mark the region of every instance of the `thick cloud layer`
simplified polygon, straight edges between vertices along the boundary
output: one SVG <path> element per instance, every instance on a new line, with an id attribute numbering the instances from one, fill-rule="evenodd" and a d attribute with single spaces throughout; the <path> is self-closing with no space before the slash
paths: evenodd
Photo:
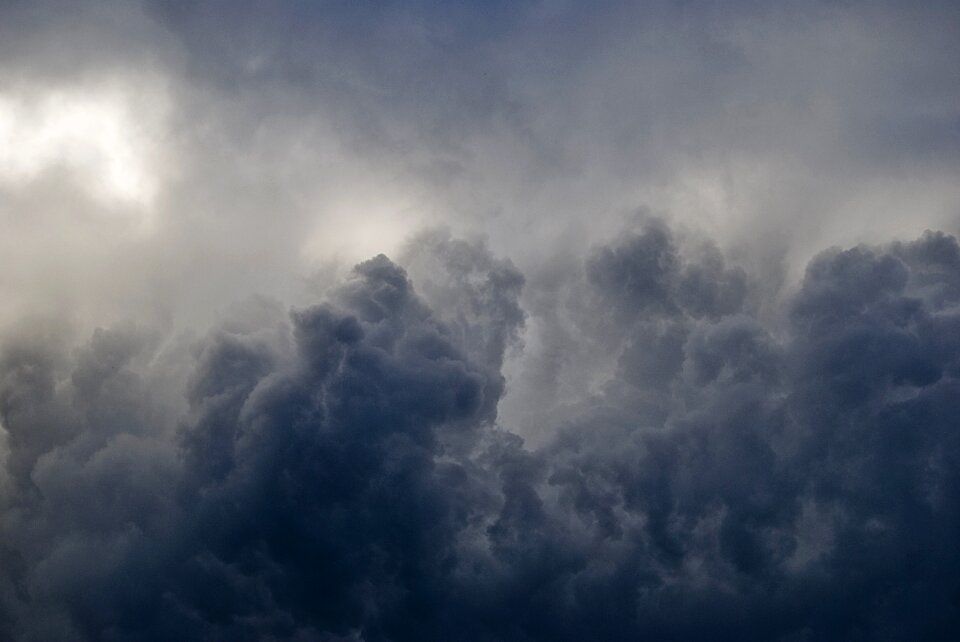
<path id="1" fill-rule="evenodd" d="M 24 640 L 871 640 L 960 639 L 957 407 L 960 403 L 960 138 L 960 3 L 877 0 L 750 2 L 498 1 L 0 0 L 0 618 L 0 640 Z"/>
<path id="2" fill-rule="evenodd" d="M 931 232 L 912 242 L 829 250 L 815 257 L 776 334 L 757 319 L 744 271 L 730 266 L 714 248 L 685 248 L 666 225 L 654 221 L 592 251 L 580 273 L 593 314 L 581 323 L 584 343 L 600 335 L 618 364 L 600 390 L 569 408 L 555 438 L 532 450 L 496 419 L 505 384 L 499 366 L 525 320 L 517 302 L 523 278 L 508 261 L 494 259 L 486 248 L 435 234 L 410 246 L 410 262 L 432 273 L 430 308 L 403 269 L 382 255 L 363 263 L 321 303 L 285 314 L 278 303 L 258 298 L 230 311 L 219 325 L 189 346 L 126 326 L 98 331 L 80 348 L 57 347 L 49 335 L 9 342 L 1 362 L 0 411 L 5 432 L 0 619 L 6 639 L 578 640 L 583 639 L 951 639 L 960 624 L 957 541 L 960 531 L 960 442 L 955 421 L 960 411 L 960 248 L 954 238 Z"/>

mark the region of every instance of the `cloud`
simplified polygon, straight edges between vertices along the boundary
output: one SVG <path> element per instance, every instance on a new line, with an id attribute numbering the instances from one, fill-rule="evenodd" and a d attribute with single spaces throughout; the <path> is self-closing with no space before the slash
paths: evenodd
<path id="1" fill-rule="evenodd" d="M 931 232 L 912 242 L 829 250 L 815 257 L 790 303 L 786 332 L 774 335 L 743 302 L 744 275 L 710 247 L 690 253 L 667 226 L 654 221 L 595 251 L 582 267 L 586 287 L 610 312 L 608 345 L 617 356 L 616 369 L 600 392 L 567 409 L 554 438 L 532 449 L 497 420 L 503 353 L 520 327 L 520 273 L 481 246 L 434 233 L 409 246 L 410 263 L 430 275 L 421 298 L 405 271 L 382 255 L 362 263 L 323 302 L 291 312 L 264 298 L 237 307 L 186 352 L 131 327 L 99 331 L 81 349 L 7 347 L 0 394 L 11 478 L 3 510 L 3 619 L 7 638 L 31 639 L 54 635 L 83 639 L 565 639 L 638 637 L 743 639 L 949 638 L 958 621 L 955 541 L 958 498 L 957 345 L 960 248 L 953 237 Z M 150 407 L 164 397 L 149 390 L 165 352 L 192 364 L 174 420 Z"/>
<path id="2" fill-rule="evenodd" d="M 492 250 L 511 259 L 531 279 L 565 253 L 579 253 L 619 232 L 628 213 L 645 206 L 674 224 L 688 225 L 755 263 L 784 263 L 791 280 L 822 246 L 914 237 L 928 227 L 955 234 L 958 197 L 950 141 L 956 140 L 956 11 L 950 3 L 816 3 L 815 7 L 693 4 L 605 2 L 588 8 L 566 3 L 390 3 L 373 9 L 341 3 L 206 3 L 201 7 L 178 2 L 121 3 L 99 0 L 66 11 L 57 3 L 7 3 L 3 10 L 3 77 L 17 100 L 23 88 L 54 94 L 106 85 L 146 100 L 131 107 L 139 124 L 162 95 L 169 104 L 163 122 L 149 137 L 159 173 L 148 240 L 122 233 L 122 215 L 99 220 L 105 208 L 54 175 L 34 189 L 0 194 L 0 210 L 10 231 L 4 248 L 22 267 L 4 290 L 16 307 L 36 309 L 38 292 L 79 292 L 72 309 L 90 328 L 122 319 L 116 308 L 149 286 L 145 299 L 186 325 L 209 324 L 217 310 L 255 290 L 306 303 L 296 280 L 337 257 L 348 265 L 382 251 L 397 255 L 406 237 L 436 224 L 486 236 Z M 37 248 L 52 246 L 75 269 L 65 270 Z M 42 232 L 50 228 L 70 231 L 52 240 Z M 117 283 L 117 263 L 130 281 Z M 188 278 L 202 269 L 207 279 Z"/>
<path id="3" fill-rule="evenodd" d="M 960 257 L 957 236 L 958 12 L 950 2 L 681 3 L 453 2 L 138 2 L 49 0 L 0 6 L 0 163 L 0 536 L 0 639 L 288 640 L 952 639 L 960 626 L 957 541 Z M 148 199 L 106 198 L 127 180 L 148 185 Z"/>

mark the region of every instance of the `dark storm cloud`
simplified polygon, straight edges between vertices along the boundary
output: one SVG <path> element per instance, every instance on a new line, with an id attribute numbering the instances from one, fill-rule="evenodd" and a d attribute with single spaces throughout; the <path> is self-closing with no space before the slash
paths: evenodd
<path id="1" fill-rule="evenodd" d="M 21 640 L 872 640 L 955 639 L 960 628 L 960 250 L 957 243 L 958 4 L 949 2 L 485 2 L 15 1 L 0 4 L 0 134 L 24 145 L 0 148 L 0 295 L 0 639 Z M 99 155 L 141 172 L 157 193 L 144 204 L 96 200 Z M 42 132 L 63 125 L 74 148 L 45 150 Z"/>
<path id="2" fill-rule="evenodd" d="M 44 535 L 9 552 L 12 559 L 30 560 L 32 577 L 12 580 L 30 585 L 21 616 L 6 619 L 9 635 L 42 637 L 58 624 L 57 636 L 246 639 L 263 635 L 319 637 L 325 630 L 347 635 L 353 627 L 375 637 L 384 626 L 409 636 L 441 625 L 426 621 L 422 630 L 407 615 L 408 609 L 426 609 L 452 561 L 452 547 L 469 514 L 495 502 L 460 460 L 491 428 L 503 387 L 498 356 L 482 345 L 476 363 L 467 358 L 445 325 L 417 298 L 404 272 L 382 255 L 360 265 L 329 303 L 294 312 L 288 323 L 267 300 L 242 307 L 199 344 L 185 394 L 189 404 L 174 449 L 161 430 L 150 431 L 143 418 L 127 411 L 125 389 L 138 384 L 128 361 L 145 342 L 123 331 L 99 331 L 71 362 L 62 355 L 11 351 L 4 360 L 3 423 L 10 436 L 11 471 L 24 485 L 9 497 L 7 541 L 18 544 L 32 532 Z M 480 249 L 435 238 L 431 247 L 448 250 L 437 261 L 451 261 L 487 282 L 480 290 L 493 302 L 477 312 L 516 314 L 517 276 Z M 485 325 L 494 347 L 515 331 L 518 318 L 494 319 Z M 114 412 L 87 424 L 89 414 L 99 402 L 112 404 Z M 54 619 L 41 608 L 44 601 L 58 611 Z M 45 437 L 48 424 L 64 432 Z M 99 496 L 95 507 L 81 498 Z M 111 424 L 128 421 L 118 432 Z M 52 364 L 62 361 L 59 377 Z"/>
<path id="3" fill-rule="evenodd" d="M 960 363 L 960 249 L 953 237 L 930 232 L 913 242 L 828 250 L 814 259 L 789 305 L 788 326 L 774 337 L 746 304 L 746 276 L 711 248 L 688 249 L 664 224 L 652 222 L 594 251 L 582 268 L 602 325 L 586 324 L 583 333 L 604 332 L 618 355 L 618 366 L 598 395 L 569 409 L 556 438 L 533 450 L 497 422 L 497 405 L 505 390 L 499 364 L 522 322 L 519 272 L 484 248 L 436 232 L 409 246 L 408 262 L 425 275 L 423 299 L 402 269 L 381 255 L 364 263 L 322 303 L 284 315 L 277 303 L 259 298 L 236 308 L 188 353 L 192 374 L 184 380 L 186 405 L 168 428 L 145 386 L 165 349 L 149 333 L 129 328 L 102 330 L 72 354 L 47 341 L 19 342 L 4 351 L 1 399 L 12 485 L 4 486 L 2 602 L 4 637 L 19 639 L 572 639 L 950 639 L 960 621 L 958 558 Z"/>

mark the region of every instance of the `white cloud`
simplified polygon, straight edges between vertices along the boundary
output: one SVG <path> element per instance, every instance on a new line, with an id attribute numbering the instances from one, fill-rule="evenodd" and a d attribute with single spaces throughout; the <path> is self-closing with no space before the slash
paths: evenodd
<path id="1" fill-rule="evenodd" d="M 8 188 L 35 181 L 53 171 L 63 172 L 91 196 L 106 203 L 148 208 L 156 197 L 159 187 L 156 140 L 164 109 L 162 97 L 155 92 L 146 100 L 141 87 L 137 87 L 138 100 L 131 89 L 115 86 L 47 88 L 39 91 L 10 91 L 0 94 L 0 184 Z"/>

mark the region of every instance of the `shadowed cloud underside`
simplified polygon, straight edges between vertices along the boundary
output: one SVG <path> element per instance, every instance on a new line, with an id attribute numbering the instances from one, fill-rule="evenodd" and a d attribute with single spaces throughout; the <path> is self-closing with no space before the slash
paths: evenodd
<path id="1" fill-rule="evenodd" d="M 172 639 L 558 640 L 605 639 L 948 639 L 958 624 L 958 559 L 960 352 L 960 250 L 954 238 L 932 232 L 908 243 L 827 251 L 815 257 L 790 302 L 788 324 L 774 337 L 752 313 L 744 274 L 710 248 L 684 256 L 669 229 L 656 221 L 592 252 L 576 285 L 597 311 L 581 329 L 585 340 L 605 338 L 617 367 L 599 391 L 568 409 L 555 437 L 533 450 L 497 421 L 497 404 L 505 390 L 499 364 L 525 319 L 516 302 L 524 277 L 484 249 L 439 235 L 413 245 L 433 268 L 435 308 L 419 295 L 404 270 L 382 255 L 363 263 L 324 302 L 286 314 L 276 302 L 257 298 L 237 308 L 186 351 L 186 405 L 168 429 L 153 389 L 173 351 L 131 327 L 100 330 L 80 349 L 65 354 L 40 341 L 6 349 L 0 366 L 0 411 L 5 431 L 2 612 L 6 638 Z"/>

